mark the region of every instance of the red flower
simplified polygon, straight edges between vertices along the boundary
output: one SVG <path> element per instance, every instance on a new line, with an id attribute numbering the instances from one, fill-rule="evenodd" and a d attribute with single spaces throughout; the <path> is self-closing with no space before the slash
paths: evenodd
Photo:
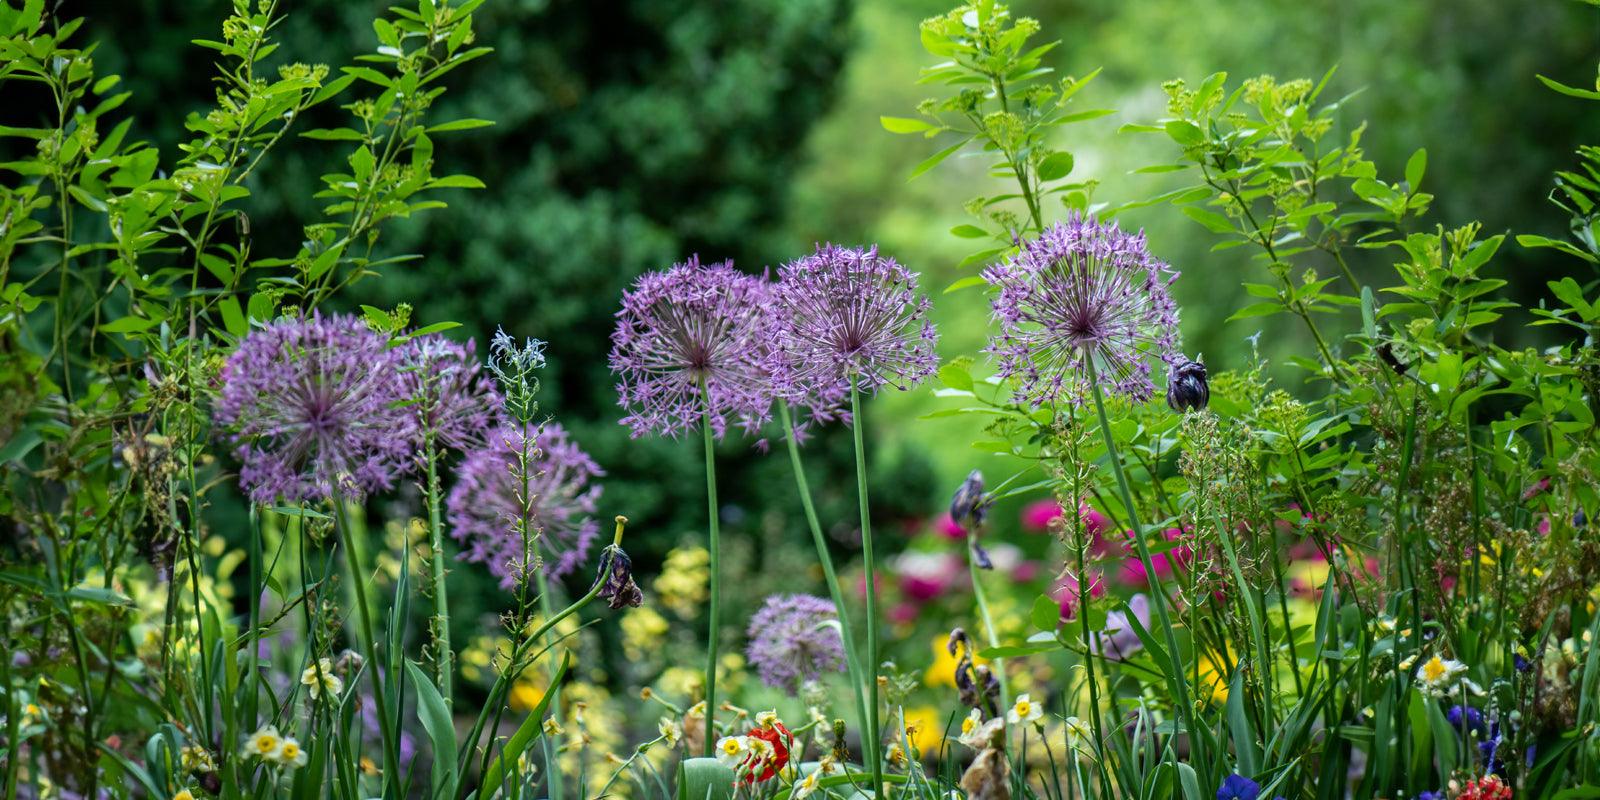
<path id="1" fill-rule="evenodd" d="M 1469 781 L 1459 796 L 1457 800 L 1511 800 L 1513 794 L 1512 789 L 1497 776 L 1489 775 L 1480 779 Z"/>
<path id="2" fill-rule="evenodd" d="M 758 727 L 749 731 L 747 736 L 752 739 L 758 739 L 766 742 L 771 746 L 772 752 L 771 757 L 765 760 L 765 769 L 757 774 L 756 770 L 763 764 L 748 762 L 740 767 L 739 773 L 744 776 L 743 783 L 764 782 L 771 779 L 786 766 L 789 759 L 788 745 L 792 738 L 790 733 L 781 722 L 773 722 L 771 727 Z"/>

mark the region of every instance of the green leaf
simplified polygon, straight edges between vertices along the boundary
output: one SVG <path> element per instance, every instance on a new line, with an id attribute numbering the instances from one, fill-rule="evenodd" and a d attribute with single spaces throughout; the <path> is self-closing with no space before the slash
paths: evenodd
<path id="1" fill-rule="evenodd" d="M 162 320 L 137 317 L 131 315 L 122 317 L 100 326 L 99 331 L 103 333 L 135 333 L 147 330 L 157 325 Z"/>
<path id="2" fill-rule="evenodd" d="M 892 133 L 905 134 L 923 132 L 937 129 L 936 126 L 923 120 L 912 118 L 904 118 L 885 116 L 880 116 L 880 123 L 888 131 Z"/>
<path id="3" fill-rule="evenodd" d="M 1189 147 L 1201 144 L 1206 140 L 1202 131 L 1192 123 L 1182 120 L 1170 120 L 1165 124 L 1164 128 L 1170 138 L 1182 146 Z"/>
<path id="4" fill-rule="evenodd" d="M 1553 80 L 1542 75 L 1535 76 L 1549 88 L 1562 94 L 1583 99 L 1600 100 L 1600 92 L 1590 91 L 1569 86 Z"/>
<path id="5" fill-rule="evenodd" d="M 1231 220 L 1224 215 L 1196 205 L 1190 205 L 1181 207 L 1184 214 L 1207 228 L 1211 232 L 1221 234 L 1234 233 L 1236 230 Z"/>
<path id="6" fill-rule="evenodd" d="M 950 229 L 950 233 L 958 237 L 973 239 L 989 237 L 991 234 L 982 228 L 975 225 L 967 224 L 961 224 Z"/>
<path id="7" fill-rule="evenodd" d="M 1416 192 L 1420 186 L 1427 165 L 1427 153 L 1424 148 L 1420 148 L 1408 159 L 1405 169 L 1405 179 L 1412 192 Z"/>
<path id="8" fill-rule="evenodd" d="M 506 762 L 514 763 L 524 751 L 543 734 L 542 723 L 551 700 L 556 696 L 557 692 L 547 691 L 518 728 L 507 741 L 485 772 L 481 787 L 498 789 L 502 784 Z M 568 669 L 570 661 L 569 655 L 563 651 L 561 663 L 551 678 L 549 685 L 553 687 L 559 686 Z M 486 791 L 485 795 L 493 795 Z"/>
<path id="9" fill-rule="evenodd" d="M 1074 156 L 1069 152 L 1058 152 L 1048 155 L 1038 166 L 1038 174 L 1041 181 L 1052 181 L 1066 177 L 1072 170 L 1074 166 Z"/>
<path id="10" fill-rule="evenodd" d="M 241 305 L 237 297 L 232 295 L 222 298 L 219 302 L 219 309 L 222 315 L 225 327 L 232 336 L 243 338 L 248 332 L 248 322 L 244 315 Z"/>
<path id="11" fill-rule="evenodd" d="M 427 127 L 427 133 L 447 132 L 475 129 L 494 125 L 494 121 L 474 118 L 465 118 Z"/>
<path id="12" fill-rule="evenodd" d="M 946 387 L 963 391 L 972 391 L 974 387 L 973 378 L 965 367 L 955 363 L 945 365 L 939 369 L 938 374 L 939 379 Z"/>
<path id="13" fill-rule="evenodd" d="M 970 137 L 937 152 L 920 163 L 913 169 L 907 181 L 917 177 L 931 169 L 956 152 L 969 142 Z"/>
<path id="14" fill-rule="evenodd" d="M 332 140 L 365 141 L 364 135 L 354 130 L 346 128 L 336 129 L 314 129 L 301 132 L 299 136 L 316 140 Z"/>
<path id="15" fill-rule="evenodd" d="M 1061 605 L 1047 595 L 1040 595 L 1035 598 L 1030 614 L 1030 621 L 1035 629 L 1039 631 L 1054 632 L 1061 618 Z"/>
<path id="16" fill-rule="evenodd" d="M 974 275 L 961 278 L 953 282 L 943 290 L 944 295 L 974 286 L 984 285 L 988 282 L 982 276 Z"/>
<path id="17" fill-rule="evenodd" d="M 716 759 L 700 757 L 683 760 L 680 764 L 678 774 L 678 800 L 732 800 L 736 778 L 733 770 Z"/>
<path id="18" fill-rule="evenodd" d="M 459 174 L 441 177 L 428 182 L 427 188 L 455 188 L 478 189 L 485 188 L 485 184 L 479 179 L 470 175 Z"/>
<path id="19" fill-rule="evenodd" d="M 420 720 L 432 743 L 434 752 L 432 780 L 435 796 L 454 796 L 457 778 L 456 735 L 452 717 L 441 695 L 428 676 L 413 662 L 407 659 L 406 668 L 409 676 L 415 687 Z"/>
<path id="20" fill-rule="evenodd" d="M 1273 302 L 1254 303 L 1240 309 L 1227 318 L 1227 322 L 1254 317 L 1269 316 L 1281 312 L 1284 307 L 1279 303 Z"/>

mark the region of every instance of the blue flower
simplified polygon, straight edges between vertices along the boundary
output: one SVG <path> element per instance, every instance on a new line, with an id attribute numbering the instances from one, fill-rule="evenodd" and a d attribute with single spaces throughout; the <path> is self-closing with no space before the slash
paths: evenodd
<path id="1" fill-rule="evenodd" d="M 1257 800 L 1261 791 L 1261 787 L 1257 782 L 1239 775 L 1229 775 L 1223 782 L 1217 791 L 1216 800 Z"/>
<path id="2" fill-rule="evenodd" d="M 1475 732 L 1480 734 L 1484 732 L 1484 718 L 1482 712 L 1478 709 L 1469 705 L 1456 704 L 1449 709 L 1447 716 L 1449 723 L 1458 730 Z"/>

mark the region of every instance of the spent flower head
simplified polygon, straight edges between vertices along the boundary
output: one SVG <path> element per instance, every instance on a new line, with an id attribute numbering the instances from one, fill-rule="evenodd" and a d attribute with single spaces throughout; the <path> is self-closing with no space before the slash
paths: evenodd
<path id="1" fill-rule="evenodd" d="M 632 288 L 624 293 L 612 339 L 610 367 L 618 377 L 619 404 L 629 412 L 622 421 L 638 437 L 653 433 L 674 436 L 706 423 L 720 437 L 731 420 L 753 432 L 767 419 L 774 396 L 770 351 L 773 335 L 769 309 L 771 293 L 765 280 L 737 271 L 731 262 L 703 265 L 693 256 L 687 262 L 640 276 Z"/>
<path id="2" fill-rule="evenodd" d="M 1088 395 L 1092 369 L 1111 391 L 1143 403 L 1154 394 L 1149 357 L 1171 361 L 1178 354 L 1177 308 L 1167 289 L 1178 274 L 1148 252 L 1144 235 L 1123 233 L 1117 226 L 1076 215 L 1050 227 L 1037 238 L 1022 242 L 1019 254 L 984 271 L 984 277 L 999 289 L 991 304 L 1001 330 L 987 348 L 999 360 L 999 377 L 1018 380 L 1017 399 L 1035 406 L 1064 399 L 1079 402 Z"/>
<path id="3" fill-rule="evenodd" d="M 593 517 L 602 488 L 593 481 L 605 473 L 570 437 L 562 426 L 554 422 L 541 425 L 505 426 L 488 436 L 486 443 L 466 455 L 456 471 L 456 481 L 446 501 L 451 535 L 464 546 L 464 560 L 486 564 L 505 589 L 514 586 L 540 564 L 548 577 L 565 576 L 585 561 L 600 530 Z"/>
<path id="4" fill-rule="evenodd" d="M 228 430 L 241 463 L 240 482 L 256 503 L 291 502 L 325 499 L 336 493 L 358 495 L 391 487 L 410 463 L 416 437 L 414 417 L 403 406 L 406 395 L 401 353 L 387 346 L 387 339 L 353 316 L 316 316 L 276 321 L 247 335 L 224 365 L 215 416 L 220 426 Z"/>
<path id="5" fill-rule="evenodd" d="M 845 664 L 843 641 L 836 622 L 839 614 L 831 601 L 810 595 L 770 595 L 750 620 L 748 630 L 750 640 L 747 651 L 749 661 L 767 685 L 787 691 L 791 696 L 797 693 L 803 681 L 817 679 L 826 673 L 842 671 Z"/>
<path id="6" fill-rule="evenodd" d="M 920 382 L 937 370 L 936 331 L 929 318 L 930 300 L 917 291 L 917 275 L 890 258 L 881 256 L 877 248 L 847 248 L 828 244 L 780 268 L 774 306 L 778 337 L 776 368 L 790 400 L 818 409 L 847 397 L 852 381 L 862 391 L 873 392 L 886 384 L 906 389 Z"/>

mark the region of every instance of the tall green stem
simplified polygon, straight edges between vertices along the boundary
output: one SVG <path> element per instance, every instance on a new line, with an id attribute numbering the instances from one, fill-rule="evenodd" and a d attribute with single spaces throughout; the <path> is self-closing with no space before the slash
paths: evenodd
<path id="1" fill-rule="evenodd" d="M 451 645 L 449 609 L 446 586 L 446 573 L 442 526 L 439 508 L 440 490 L 437 468 L 437 452 L 432 432 L 426 434 L 427 496 L 432 556 L 432 591 L 436 613 L 435 626 L 437 686 L 447 708 L 453 708 L 453 649 Z"/>
<path id="2" fill-rule="evenodd" d="M 841 634 L 845 647 L 847 671 L 855 699 L 858 729 L 864 733 L 868 730 L 869 718 L 859 654 L 846 611 L 843 592 L 823 534 L 802 464 L 788 404 L 779 402 L 780 421 L 784 429 L 792 466 L 801 500 L 829 591 L 838 613 Z M 878 760 L 881 756 L 874 740 L 863 734 L 863 748 L 868 769 L 876 774 Z"/>
<path id="3" fill-rule="evenodd" d="M 968 545 L 968 562 L 970 578 L 976 602 L 990 648 L 999 648 L 998 635 L 989 610 L 984 589 L 982 585 L 975 552 L 976 541 L 970 537 L 975 534 L 969 534 Z M 993 672 L 998 681 L 1001 707 L 1009 707 L 1009 692 L 1002 659 L 996 658 L 993 662 Z"/>
<path id="4" fill-rule="evenodd" d="M 867 607 L 866 627 L 867 643 L 867 657 L 871 660 L 868 711 L 869 729 L 862 732 L 863 742 L 871 738 L 874 751 L 881 745 L 881 738 L 878 695 L 879 673 L 878 609 L 876 587 L 876 572 L 870 521 L 870 513 L 863 432 L 864 422 L 860 404 L 860 391 L 852 374 L 850 392 L 861 532 L 864 564 Z M 874 780 L 872 796 L 883 798 L 884 776 L 882 760 L 878 757 L 871 766 Z"/>
<path id="5" fill-rule="evenodd" d="M 359 630 L 366 659 L 366 667 L 374 692 L 374 703 L 383 742 L 384 772 L 385 784 L 398 793 L 399 761 L 397 743 L 389 715 L 390 707 L 387 701 L 383 679 L 379 672 L 375 631 L 366 590 L 366 572 L 363 566 L 360 551 L 354 547 L 348 528 L 347 512 L 342 494 L 335 488 L 332 499 L 335 513 L 334 526 L 339 546 L 344 552 L 344 558 L 358 609 Z"/>
<path id="6" fill-rule="evenodd" d="M 1134 532 L 1133 540 L 1139 557 L 1149 579 L 1153 605 L 1166 641 L 1168 665 L 1165 671 L 1178 707 L 1178 714 L 1188 731 L 1193 764 L 1202 771 L 1209 771 L 1205 753 L 1204 739 L 1194 722 L 1194 709 L 1189 697 L 1185 677 L 1179 663 L 1179 647 L 1167 606 L 1168 598 L 1163 584 L 1154 566 L 1128 483 L 1104 406 L 1103 395 L 1092 359 L 1085 359 L 1091 382 L 1096 410 L 1108 456 L 1113 468 L 1128 521 Z"/>
<path id="7" fill-rule="evenodd" d="M 709 531 L 709 610 L 707 654 L 705 681 L 705 730 L 702 755 L 710 757 L 714 746 L 714 721 L 716 706 L 716 674 L 720 626 L 720 531 L 715 469 L 714 440 L 709 409 L 702 420 L 704 441 Z M 700 387 L 704 398 L 706 389 L 703 379 Z"/>
<path id="8" fill-rule="evenodd" d="M 543 569 L 541 550 L 538 537 L 534 537 L 532 545 L 539 568 L 534 570 L 541 616 L 546 620 L 552 619 L 555 613 L 550 593 L 550 588 Z M 556 755 L 556 748 L 550 737 L 541 737 L 543 743 L 549 774 L 549 790 L 550 800 L 564 800 L 564 779 Z M 560 668 L 553 658 L 546 662 L 551 682 L 548 689 L 551 699 L 548 706 L 558 720 L 561 715 L 560 686 L 555 682 Z M 560 640 L 559 633 L 552 631 L 547 646 L 552 647 Z"/>

